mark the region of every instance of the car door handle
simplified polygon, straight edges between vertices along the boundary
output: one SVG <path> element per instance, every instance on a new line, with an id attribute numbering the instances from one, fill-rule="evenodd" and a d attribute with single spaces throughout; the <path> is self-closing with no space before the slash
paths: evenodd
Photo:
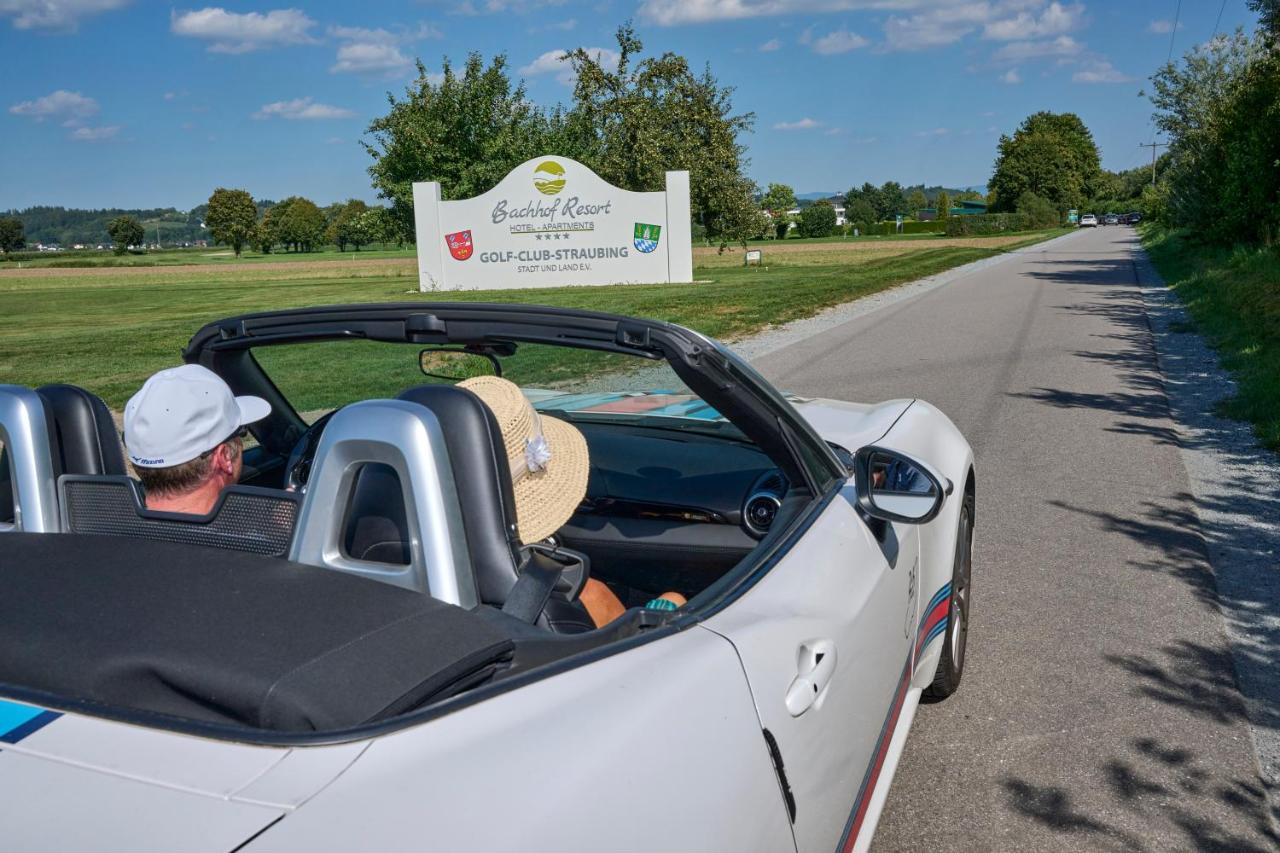
<path id="1" fill-rule="evenodd" d="M 837 661 L 835 644 L 829 640 L 813 640 L 802 644 L 798 651 L 798 674 L 787 690 L 785 701 L 787 709 L 792 716 L 799 716 L 811 708 L 821 698 L 835 671 Z"/>

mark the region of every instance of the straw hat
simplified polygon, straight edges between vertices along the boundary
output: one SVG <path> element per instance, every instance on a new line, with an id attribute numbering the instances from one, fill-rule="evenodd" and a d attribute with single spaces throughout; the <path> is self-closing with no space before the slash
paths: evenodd
<path id="1" fill-rule="evenodd" d="M 492 411 L 501 430 L 513 482 L 518 527 L 521 541 L 527 544 L 545 539 L 561 527 L 575 511 L 585 495 L 589 469 L 587 444 L 581 433 L 569 423 L 553 417 L 541 417 L 516 385 L 507 380 L 492 376 L 479 376 L 460 381 L 457 387 L 464 388 L 477 395 Z"/>

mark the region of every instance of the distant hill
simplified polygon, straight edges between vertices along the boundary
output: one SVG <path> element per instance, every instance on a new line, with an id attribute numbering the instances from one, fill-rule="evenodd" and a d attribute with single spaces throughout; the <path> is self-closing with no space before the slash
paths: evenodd
<path id="1" fill-rule="evenodd" d="M 133 216 L 143 225 L 148 243 L 159 241 L 164 244 L 188 243 L 211 237 L 201 225 L 208 206 L 203 204 L 188 211 L 180 211 L 174 208 L 142 209 L 79 209 L 45 206 L 36 206 L 21 210 L 0 211 L 0 216 L 15 216 L 23 222 L 26 243 L 31 247 L 38 243 L 68 247 L 78 244 L 95 245 L 111 242 L 106 227 L 112 219 L 122 215 Z M 257 202 L 260 216 L 265 209 L 274 205 L 275 201 L 261 200 Z"/>

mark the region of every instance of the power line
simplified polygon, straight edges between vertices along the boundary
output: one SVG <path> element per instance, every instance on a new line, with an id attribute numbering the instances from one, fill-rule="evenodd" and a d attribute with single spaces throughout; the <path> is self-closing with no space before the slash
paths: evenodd
<path id="1" fill-rule="evenodd" d="M 1218 33 L 1220 24 L 1227 0 L 1222 0 L 1222 2 L 1215 24 L 1212 36 L 1210 41 L 1212 42 L 1216 37 Z"/>
<path id="2" fill-rule="evenodd" d="M 1173 25 L 1171 29 L 1171 33 L 1170 42 L 1166 64 L 1171 62 L 1175 39 L 1180 17 L 1181 0 L 1178 0 Z"/>

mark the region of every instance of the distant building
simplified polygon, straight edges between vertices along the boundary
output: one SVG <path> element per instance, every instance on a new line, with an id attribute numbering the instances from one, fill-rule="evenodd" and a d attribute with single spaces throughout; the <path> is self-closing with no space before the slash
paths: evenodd
<path id="1" fill-rule="evenodd" d="M 987 213 L 987 202 L 979 200 L 963 200 L 949 208 L 949 216 L 978 215 Z M 916 213 L 916 220 L 921 221 L 935 221 L 938 217 L 938 213 L 935 207 L 920 208 Z"/>

